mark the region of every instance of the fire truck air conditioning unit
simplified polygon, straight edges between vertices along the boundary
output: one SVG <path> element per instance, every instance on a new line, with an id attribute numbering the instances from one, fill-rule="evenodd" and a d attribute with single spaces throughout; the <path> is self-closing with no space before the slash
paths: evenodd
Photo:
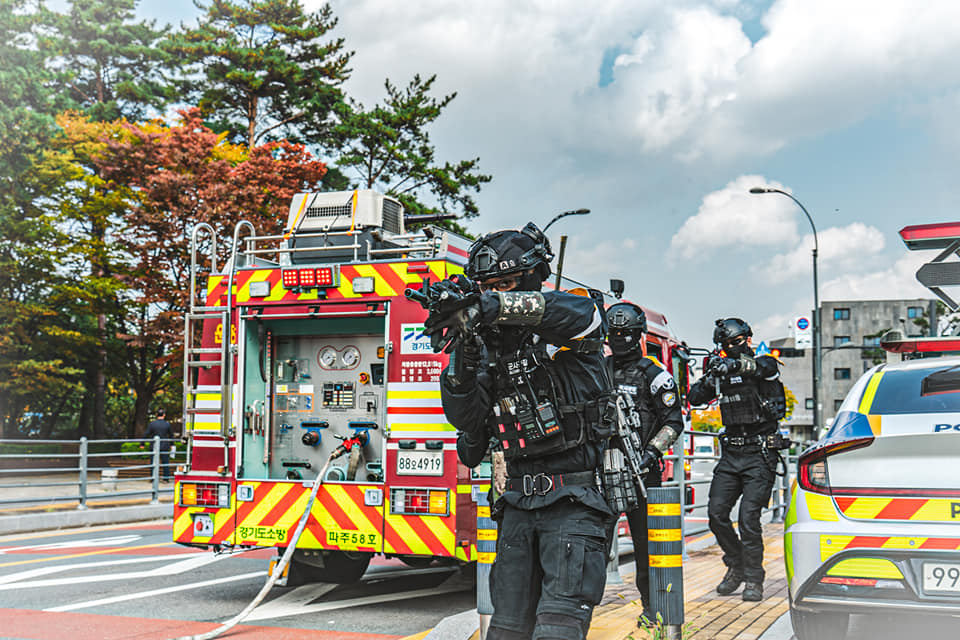
<path id="1" fill-rule="evenodd" d="M 287 230 L 297 233 L 329 232 L 379 228 L 391 234 L 404 234 L 403 208 L 398 200 L 371 190 L 355 190 L 357 191 L 299 194 L 292 199 L 287 226 Z"/>

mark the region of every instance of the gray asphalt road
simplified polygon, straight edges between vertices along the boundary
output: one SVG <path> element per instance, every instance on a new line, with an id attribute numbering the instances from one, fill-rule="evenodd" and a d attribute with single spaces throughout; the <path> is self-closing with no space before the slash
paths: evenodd
<path id="1" fill-rule="evenodd" d="M 120 526 L 0 538 L 0 629 L 14 628 L 14 622 L 26 611 L 39 611 L 51 631 L 18 637 L 74 638 L 65 628 L 57 635 L 57 620 L 76 613 L 98 616 L 105 634 L 117 624 L 136 627 L 128 618 L 192 622 L 220 622 L 240 612 L 251 601 L 263 585 L 272 551 L 265 550 L 233 555 L 218 555 L 170 543 L 170 523 L 145 525 Z M 431 628 L 443 618 L 476 607 L 472 572 L 464 573 L 455 568 L 435 566 L 416 571 L 395 560 L 374 562 L 361 583 L 345 586 L 324 584 L 275 588 L 243 624 L 317 630 L 334 637 L 345 632 L 403 637 Z M 101 637 L 123 637 L 122 628 Z M 140 634 L 136 637 L 165 637 Z"/>

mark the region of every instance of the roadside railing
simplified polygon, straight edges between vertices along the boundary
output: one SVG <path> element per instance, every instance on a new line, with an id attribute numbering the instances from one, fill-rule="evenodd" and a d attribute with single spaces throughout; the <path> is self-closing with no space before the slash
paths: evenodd
<path id="1" fill-rule="evenodd" d="M 161 479 L 173 477 L 176 463 L 169 455 L 170 450 L 161 451 L 161 438 L 155 437 L 151 439 L 57 440 L 0 440 L 0 513 L 7 510 L 75 501 L 78 509 L 87 509 L 89 503 L 120 498 L 148 497 L 151 504 L 159 503 L 161 495 L 173 494 L 172 484 L 161 487 Z"/>

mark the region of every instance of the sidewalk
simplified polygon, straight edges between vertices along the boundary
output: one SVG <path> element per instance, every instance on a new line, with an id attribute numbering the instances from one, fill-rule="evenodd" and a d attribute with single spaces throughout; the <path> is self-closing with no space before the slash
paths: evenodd
<path id="1" fill-rule="evenodd" d="M 682 628 L 682 640 L 760 640 L 764 633 L 788 611 L 782 538 L 783 524 L 764 523 L 766 581 L 764 585 L 764 600 L 758 603 L 742 601 L 739 590 L 732 596 L 719 596 L 714 589 L 727 571 L 721 560 L 722 552 L 716 544 L 690 551 L 684 561 L 685 622 Z M 655 637 L 652 631 L 637 628 L 637 618 L 642 611 L 632 571 L 622 573 L 623 584 L 608 584 L 601 604 L 596 608 L 587 640 L 651 640 Z M 460 621 L 460 630 L 467 624 L 467 633 L 449 633 L 449 625 L 440 624 L 437 628 L 408 637 L 403 640 L 445 640 L 455 638 L 479 640 L 478 619 L 474 611 L 471 616 Z M 778 629 L 777 638 L 790 639 L 792 633 Z"/>

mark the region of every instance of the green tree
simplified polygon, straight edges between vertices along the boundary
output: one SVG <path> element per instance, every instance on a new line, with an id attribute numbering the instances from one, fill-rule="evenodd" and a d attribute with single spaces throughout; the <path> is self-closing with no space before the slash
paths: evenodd
<path id="1" fill-rule="evenodd" d="M 423 79 L 417 74 L 403 90 L 385 80 L 386 97 L 382 105 L 377 105 L 368 111 L 355 101 L 339 107 L 340 123 L 333 132 L 337 147 L 342 150 L 336 163 L 339 170 L 349 177 L 356 174 L 359 185 L 365 188 L 375 188 L 401 199 L 408 213 L 416 214 L 443 211 L 470 218 L 480 213 L 472 194 L 479 191 L 482 185 L 491 180 L 491 176 L 478 173 L 479 158 L 451 163 L 439 163 L 428 132 L 429 126 L 438 119 L 444 109 L 456 96 L 456 92 L 438 99 L 429 95 L 436 76 Z"/>
<path id="2" fill-rule="evenodd" d="M 214 0 L 208 5 L 199 0 L 194 4 L 204 12 L 197 27 L 172 36 L 165 44 L 165 49 L 184 63 L 181 85 L 186 96 L 200 106 L 215 131 L 228 131 L 233 141 L 244 141 L 250 149 L 265 141 L 286 138 L 296 142 L 323 141 L 329 133 L 334 105 L 343 100 L 340 86 L 349 75 L 348 62 L 353 53 L 343 50 L 344 39 L 326 39 L 337 23 L 328 4 L 314 13 L 305 13 L 299 0 Z"/>
<path id="3" fill-rule="evenodd" d="M 168 66 L 169 56 L 158 46 L 167 28 L 157 29 L 154 21 L 136 21 L 135 10 L 138 0 L 70 0 L 68 13 L 54 15 L 49 26 L 53 29 L 39 41 L 49 69 L 55 73 L 60 105 L 81 110 L 96 121 L 110 121 L 123 117 L 137 121 L 159 112 L 174 98 L 174 88 L 164 73 Z"/>

